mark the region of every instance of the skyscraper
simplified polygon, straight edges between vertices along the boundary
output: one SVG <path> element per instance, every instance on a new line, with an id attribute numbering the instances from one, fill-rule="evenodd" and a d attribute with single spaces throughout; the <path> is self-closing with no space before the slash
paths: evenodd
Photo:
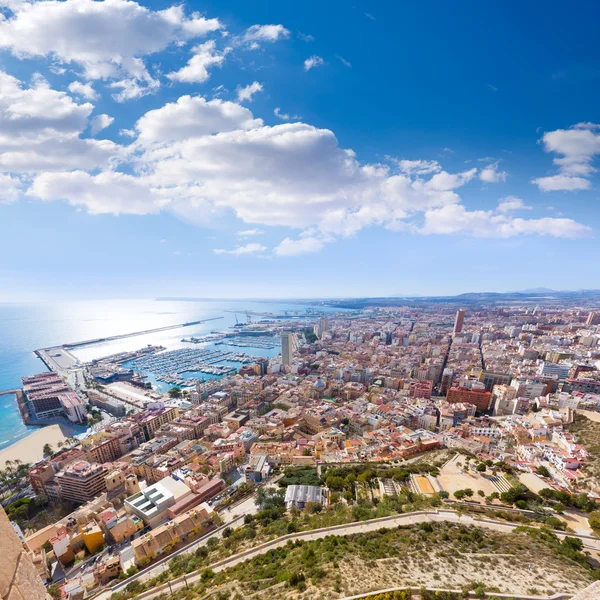
<path id="1" fill-rule="evenodd" d="M 325 317 L 323 317 L 319 319 L 318 330 L 318 338 L 322 338 L 324 332 L 328 330 L 329 328 L 329 319 Z"/>
<path id="2" fill-rule="evenodd" d="M 283 332 L 281 335 L 281 345 L 282 365 L 290 365 L 292 361 L 293 352 L 295 348 L 294 339 L 294 334 L 291 332 Z"/>
<path id="3" fill-rule="evenodd" d="M 460 333 L 462 330 L 464 321 L 465 313 L 466 311 L 463 309 L 459 309 L 456 314 L 455 322 L 454 327 L 453 333 L 456 334 Z"/>

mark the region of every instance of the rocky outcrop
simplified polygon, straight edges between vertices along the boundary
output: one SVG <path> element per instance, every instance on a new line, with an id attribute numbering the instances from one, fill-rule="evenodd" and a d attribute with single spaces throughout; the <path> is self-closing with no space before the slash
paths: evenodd
<path id="1" fill-rule="evenodd" d="M 600 597 L 600 581 L 596 581 L 585 589 L 577 593 L 571 600 L 598 600 Z"/>
<path id="2" fill-rule="evenodd" d="M 45 600 L 47 596 L 45 588 L 29 555 L 23 547 L 10 522 L 3 508 L 0 505 L 0 599 L 5 600 Z"/>

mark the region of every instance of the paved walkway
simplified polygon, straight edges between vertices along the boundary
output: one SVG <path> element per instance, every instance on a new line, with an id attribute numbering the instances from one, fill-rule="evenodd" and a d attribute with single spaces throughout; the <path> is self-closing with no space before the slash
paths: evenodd
<path id="1" fill-rule="evenodd" d="M 423 511 L 381 518 L 368 521 L 358 522 L 287 535 L 265 543 L 212 564 L 207 567 L 217 572 L 233 567 L 240 563 L 265 553 L 269 550 L 283 546 L 289 541 L 302 540 L 307 541 L 321 539 L 329 535 L 348 535 L 370 532 L 386 528 L 392 528 L 402 525 L 411 525 L 427 522 L 450 522 L 479 527 L 505 533 L 509 533 L 521 525 L 465 515 L 449 510 L 437 510 L 435 511 Z M 137 595 L 137 600 L 148 600 L 157 597 L 161 594 L 172 592 L 199 582 L 201 577 L 200 571 L 179 578 Z M 585 548 L 600 551 L 600 539 L 589 536 L 571 534 L 570 537 L 575 537 L 582 540 Z M 554 533 L 561 539 L 570 535 L 556 530 Z M 96 597 L 103 600 L 111 597 L 103 595 Z"/>

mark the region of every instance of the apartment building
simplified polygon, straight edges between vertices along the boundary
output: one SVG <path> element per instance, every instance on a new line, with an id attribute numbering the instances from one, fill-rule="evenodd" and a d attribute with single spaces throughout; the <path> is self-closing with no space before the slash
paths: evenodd
<path id="1" fill-rule="evenodd" d="M 161 426 L 174 420 L 179 416 L 179 409 L 176 407 L 162 407 L 160 408 L 147 410 L 139 420 L 139 424 L 144 435 L 145 440 L 148 441 L 153 438 L 158 430 Z"/>
<path id="2" fill-rule="evenodd" d="M 61 500 L 81 504 L 91 500 L 106 490 L 105 472 L 106 470 L 103 465 L 96 463 L 92 463 L 83 460 L 67 465 L 63 471 L 56 474 L 55 478 L 59 486 Z"/>
<path id="3" fill-rule="evenodd" d="M 467 403 L 475 405 L 478 412 L 483 412 L 489 410 L 491 399 L 491 393 L 487 391 L 477 390 L 461 387 L 449 387 L 446 397 L 447 402 L 452 403 Z"/>
<path id="4" fill-rule="evenodd" d="M 83 440 L 82 447 L 86 453 L 88 462 L 95 462 L 99 463 L 114 462 L 122 456 L 122 451 L 119 437 L 115 434 L 104 431 L 102 431 Z"/>

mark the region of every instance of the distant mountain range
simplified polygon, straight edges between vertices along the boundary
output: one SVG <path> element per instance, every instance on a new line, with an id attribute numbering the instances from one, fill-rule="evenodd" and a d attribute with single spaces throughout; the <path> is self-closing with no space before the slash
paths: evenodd
<path id="1" fill-rule="evenodd" d="M 408 305 L 415 306 L 433 304 L 441 304 L 463 306 L 505 304 L 509 303 L 530 304 L 577 304 L 577 301 L 586 301 L 595 300 L 600 303 L 600 289 L 568 291 L 558 291 L 547 288 L 531 288 L 533 289 L 511 292 L 472 292 L 451 296 L 408 296 L 396 295 L 392 297 L 360 298 L 329 300 L 323 303 L 330 306 L 359 309 L 368 306 L 397 306 Z"/>

